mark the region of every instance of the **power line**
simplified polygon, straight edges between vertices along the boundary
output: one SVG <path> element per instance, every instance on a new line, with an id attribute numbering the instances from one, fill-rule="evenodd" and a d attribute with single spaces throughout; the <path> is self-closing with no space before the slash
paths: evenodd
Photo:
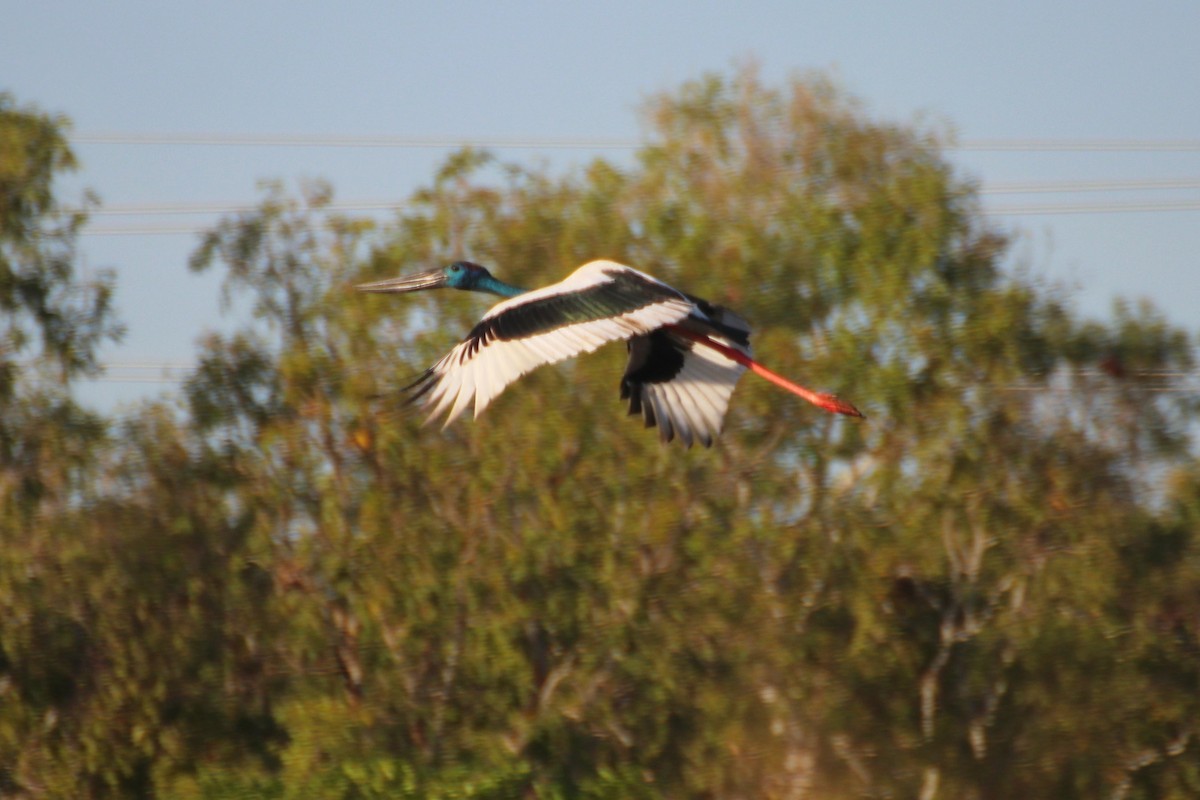
<path id="1" fill-rule="evenodd" d="M 81 143 L 150 145 L 325 147 L 424 148 L 452 147 L 468 145 L 507 148 L 588 149 L 631 149 L 643 144 L 631 139 L 595 137 L 470 137 L 204 133 L 152 133 L 120 132 L 79 134 L 72 139 Z M 1200 152 L 1200 139 L 994 139 L 966 140 L 949 148 L 962 150 Z M 1042 193 L 1063 193 L 1200 188 L 1200 179 L 1192 178 L 1043 182 L 1020 182 L 981 187 L 980 195 Z M 1161 201 L 1112 204 L 1083 204 L 1021 205 L 984 209 L 984 215 L 1005 216 L 1179 211 L 1197 209 L 1195 201 Z M 94 216 L 120 216 L 214 214 L 255 211 L 257 205 L 249 203 L 180 203 L 102 208 L 89 212 Z M 139 226 L 90 227 L 82 232 L 91 236 L 152 236 L 197 234 L 209 229 L 204 225 Z M 373 200 L 331 204 L 331 211 L 394 211 L 405 207 L 402 201 Z"/>
<path id="2" fill-rule="evenodd" d="M 191 235 L 203 233 L 211 230 L 211 226 L 197 225 L 187 226 L 131 227 L 112 227 L 86 228 L 80 231 L 79 235 L 84 236 L 152 236 Z"/>
<path id="3" fill-rule="evenodd" d="M 1200 178 L 1175 178 L 1171 179 L 1148 179 L 1042 182 L 1034 181 L 985 184 L 978 190 L 979 195 L 1054 193 L 1091 193 L 1095 192 L 1200 189 Z M 88 214 L 95 217 L 115 216 L 182 215 L 254 212 L 260 205 L 250 202 L 234 201 L 229 202 L 160 203 L 113 205 L 90 210 Z M 407 204 L 403 200 L 363 200 L 339 201 L 325 207 L 331 211 L 399 211 Z"/>
<path id="4" fill-rule="evenodd" d="M 986 216 L 1017 216 L 1067 214 L 1085 214 L 1134 213 L 1200 210 L 1200 200 L 1187 201 L 1150 201 L 1134 203 L 1090 204 L 1052 204 L 999 206 L 991 208 L 983 208 L 982 213 Z"/>
<path id="5" fill-rule="evenodd" d="M 193 146 L 276 147 L 382 148 L 432 149 L 466 147 L 486 147 L 503 149 L 634 149 L 643 145 L 640 141 L 625 138 L 585 137 L 505 137 L 489 136 L 467 137 L 360 135 L 253 134 L 222 133 L 91 133 L 71 136 L 72 143 L 91 144 Z"/>
<path id="6" fill-rule="evenodd" d="M 187 379 L 185 377 L 155 376 L 116 376 L 102 375 L 87 379 L 85 382 L 110 383 L 125 383 L 170 384 L 178 384 Z"/>
<path id="7" fill-rule="evenodd" d="M 163 370 L 190 370 L 195 368 L 195 364 L 188 361 L 111 361 L 102 363 L 98 366 L 104 369 Z"/>
<path id="8" fill-rule="evenodd" d="M 1042 193 L 1088 193 L 1093 192 L 1192 189 L 1200 188 L 1200 178 L 1173 178 L 1171 179 L 1144 179 L 1043 182 L 1033 181 L 983 184 L 979 190 L 980 195 Z"/>
<path id="9" fill-rule="evenodd" d="M 262 206 L 258 203 L 237 201 L 225 203 L 206 202 L 186 203 L 159 203 L 135 205 L 116 205 L 94 209 L 87 212 L 89 216 L 126 216 L 215 214 L 245 212 L 254 212 Z M 331 203 L 323 208 L 328 210 L 347 211 L 399 210 L 407 204 L 403 201 L 395 200 L 360 200 Z M 1200 180 L 1196 186 L 1200 189 Z"/>
<path id="10" fill-rule="evenodd" d="M 973 151 L 1080 152 L 1200 152 L 1200 139 L 1000 139 L 967 139 L 957 144 L 946 145 L 946 149 Z"/>
<path id="11" fill-rule="evenodd" d="M 1063 204 L 1007 205 L 981 209 L 982 215 L 992 217 L 1084 214 L 1140 213 L 1200 210 L 1200 200 L 1185 200 L 1181 201 L 1151 201 L 1120 203 Z M 151 236 L 200 234 L 211 230 L 211 225 L 196 224 L 192 225 L 134 226 L 110 226 L 86 227 L 79 233 L 83 236 Z M 357 208 L 398 209 L 403 204 L 385 204 L 377 206 L 348 205 L 334 208 L 338 210 Z M 197 212 L 159 212 L 164 213 L 201 213 Z M 244 210 L 252 210 L 255 206 L 247 206 Z M 225 211 L 239 209 L 226 207 Z"/>
<path id="12" fill-rule="evenodd" d="M 504 149 L 634 149 L 647 145 L 646 141 L 624 137 L 463 136 L 413 136 L 334 134 L 271 134 L 200 132 L 192 133 L 86 132 L 69 137 L 74 144 L 245 147 L 303 147 L 432 149 L 470 146 Z M 1200 152 L 1200 139 L 1090 138 L 980 138 L 945 144 L 945 149 L 971 151 L 1064 152 Z"/>
<path id="13" fill-rule="evenodd" d="M 114 361 L 100 362 L 97 366 L 102 370 L 156 370 L 162 372 L 192 371 L 198 366 L 195 362 L 174 360 L 176 361 Z M 1145 370 L 1132 370 L 1127 378 L 1117 379 L 1122 380 L 1133 378 L 1147 379 L 1151 378 L 1166 381 L 1174 379 L 1185 379 L 1200 380 L 1200 370 L 1147 369 Z M 1101 368 L 1083 367 L 1074 372 L 1076 376 L 1086 378 L 1111 377 L 1109 372 Z M 1039 386 L 1031 384 L 1014 384 L 1006 387 L 1013 390 L 1037 390 Z M 35 366 L 37 362 L 26 360 L 20 360 L 15 363 L 21 367 L 27 368 Z M 167 376 L 166 380 L 176 380 Z"/>

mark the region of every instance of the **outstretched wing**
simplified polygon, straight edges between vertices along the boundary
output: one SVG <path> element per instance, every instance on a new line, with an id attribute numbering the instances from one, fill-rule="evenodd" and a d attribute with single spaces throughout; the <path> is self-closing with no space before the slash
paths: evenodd
<path id="1" fill-rule="evenodd" d="M 669 443 L 676 434 L 688 448 L 696 440 L 708 448 L 720 432 L 731 395 L 745 368 L 710 347 L 704 346 L 664 328 L 630 340 L 627 368 L 621 382 L 621 398 L 630 400 L 629 414 L 643 414 L 647 427 L 658 426 L 662 440 Z M 725 309 L 696 300 L 703 316 L 695 315 L 684 324 L 703 332 L 712 339 L 750 355 L 749 328 L 741 318 Z"/>
<path id="2" fill-rule="evenodd" d="M 536 368 L 594 350 L 608 342 L 629 339 L 684 320 L 696 307 L 682 294 L 650 276 L 611 261 L 593 261 L 579 268 L 563 281 L 499 303 L 488 312 L 463 341 L 429 369 L 410 387 L 430 410 L 430 421 L 445 414 L 447 426 L 473 404 L 476 417 L 513 381 Z"/>

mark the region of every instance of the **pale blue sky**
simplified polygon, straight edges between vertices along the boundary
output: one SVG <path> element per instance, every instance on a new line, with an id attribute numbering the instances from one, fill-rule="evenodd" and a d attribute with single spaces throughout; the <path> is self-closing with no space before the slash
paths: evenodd
<path id="1" fill-rule="evenodd" d="M 638 139 L 642 130 L 635 111 L 643 97 L 753 57 L 771 82 L 802 70 L 828 70 L 875 115 L 905 122 L 919 116 L 952 126 L 963 139 L 1200 140 L 1200 2 L 1160 2 L 758 2 L 442 3 L 312 2 L 0 2 L 0 90 L 72 118 L 77 135 L 198 133 Z M 1178 204 L 1178 210 L 1000 216 L 997 223 L 1024 236 L 1020 250 L 1037 274 L 1076 286 L 1079 309 L 1103 316 L 1115 294 L 1149 297 L 1180 324 L 1200 329 L 1200 147 L 1176 152 L 953 152 L 951 159 L 990 188 L 1015 183 L 1181 181 L 1185 187 L 1080 193 L 988 194 L 985 207 Z M 430 177 L 444 150 L 185 146 L 80 142 L 76 148 L 84 166 L 73 186 L 92 187 L 109 207 L 254 202 L 260 178 L 326 177 L 342 200 L 401 199 Z M 230 325 L 219 316 L 215 278 L 193 276 L 185 268 L 197 234 L 86 236 L 82 242 L 88 266 L 117 268 L 119 310 L 130 330 L 123 344 L 105 353 L 114 362 L 189 362 L 202 331 Z M 91 228 L 195 227 L 215 217 L 201 216 L 96 216 Z M 109 382 L 86 386 L 85 397 L 105 406 L 172 388 L 170 384 Z M 512 150 L 501 155 L 567 166 L 593 152 Z"/>

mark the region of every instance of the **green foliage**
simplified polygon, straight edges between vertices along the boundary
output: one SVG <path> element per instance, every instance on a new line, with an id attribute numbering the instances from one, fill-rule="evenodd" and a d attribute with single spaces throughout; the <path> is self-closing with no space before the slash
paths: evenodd
<path id="1" fill-rule="evenodd" d="M 1192 439 L 1198 404 L 1179 388 L 1194 368 L 1192 341 L 1149 308 L 1119 305 L 1110 321 L 1079 321 L 1056 292 L 1008 273 L 1005 238 L 983 224 L 972 187 L 945 160 L 935 133 L 876 121 L 819 77 L 766 88 L 751 71 L 704 78 L 647 104 L 653 134 L 633 169 L 596 161 L 565 177 L 502 164 L 475 150 L 455 154 L 391 224 L 376 227 L 330 213 L 328 187 L 307 185 L 295 199 L 271 185 L 259 210 L 223 221 L 203 241 L 190 266 L 225 271 L 227 296 L 248 302 L 256 317 L 239 334 L 206 340 L 180 411 L 152 405 L 108 439 L 100 426 L 86 451 L 47 448 L 64 496 L 4 553 L 0 578 L 0 792 L 41 796 L 537 798 L 1056 797 L 1186 798 L 1200 791 L 1196 720 L 1200 718 L 1200 466 Z M 395 298 L 355 295 L 354 283 L 468 257 L 521 286 L 547 283 L 596 256 L 630 262 L 753 320 L 756 355 L 775 368 L 853 399 L 871 418 L 864 425 L 824 416 L 764 383 L 744 380 L 713 451 L 664 448 L 616 400 L 620 348 L 533 373 L 508 390 L 478 422 L 426 429 L 397 391 L 470 328 L 483 306 L 463 293 Z"/>
<path id="2" fill-rule="evenodd" d="M 69 400 L 64 391 L 72 378 L 94 368 L 97 345 L 120 332 L 110 317 L 110 285 L 104 280 L 85 286 L 74 279 L 74 239 L 85 218 L 84 212 L 64 209 L 55 197 L 54 182 L 64 172 L 74 168 L 74 158 L 63 135 L 64 120 L 45 115 L 35 109 L 18 107 L 11 96 L 0 92 L 0 510 L 8 524 L 25 523 L 41 506 L 67 487 L 70 472 L 88 460 L 91 448 L 104 426 Z"/>
<path id="3" fill-rule="evenodd" d="M 74 240 L 86 217 L 84 211 L 65 209 L 57 201 L 53 183 L 59 175 L 74 168 L 75 162 L 64 135 L 65 120 L 48 116 L 32 108 L 18 108 L 10 95 L 0 93 L 0 313 L 0 399 L 7 399 L 14 390 L 14 357 L 26 351 L 31 337 L 41 341 L 37 356 L 58 367 L 62 378 L 94 367 L 95 348 L 103 339 L 117 335 L 118 330 L 110 320 L 110 286 L 106 277 L 87 287 L 74 282 Z"/>

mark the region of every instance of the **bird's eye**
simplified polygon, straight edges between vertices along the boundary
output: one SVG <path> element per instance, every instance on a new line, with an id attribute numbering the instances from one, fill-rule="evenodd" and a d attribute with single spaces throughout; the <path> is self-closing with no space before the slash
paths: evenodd
<path id="1" fill-rule="evenodd" d="M 460 272 L 462 268 L 459 264 L 453 264 L 450 268 L 452 272 Z"/>

